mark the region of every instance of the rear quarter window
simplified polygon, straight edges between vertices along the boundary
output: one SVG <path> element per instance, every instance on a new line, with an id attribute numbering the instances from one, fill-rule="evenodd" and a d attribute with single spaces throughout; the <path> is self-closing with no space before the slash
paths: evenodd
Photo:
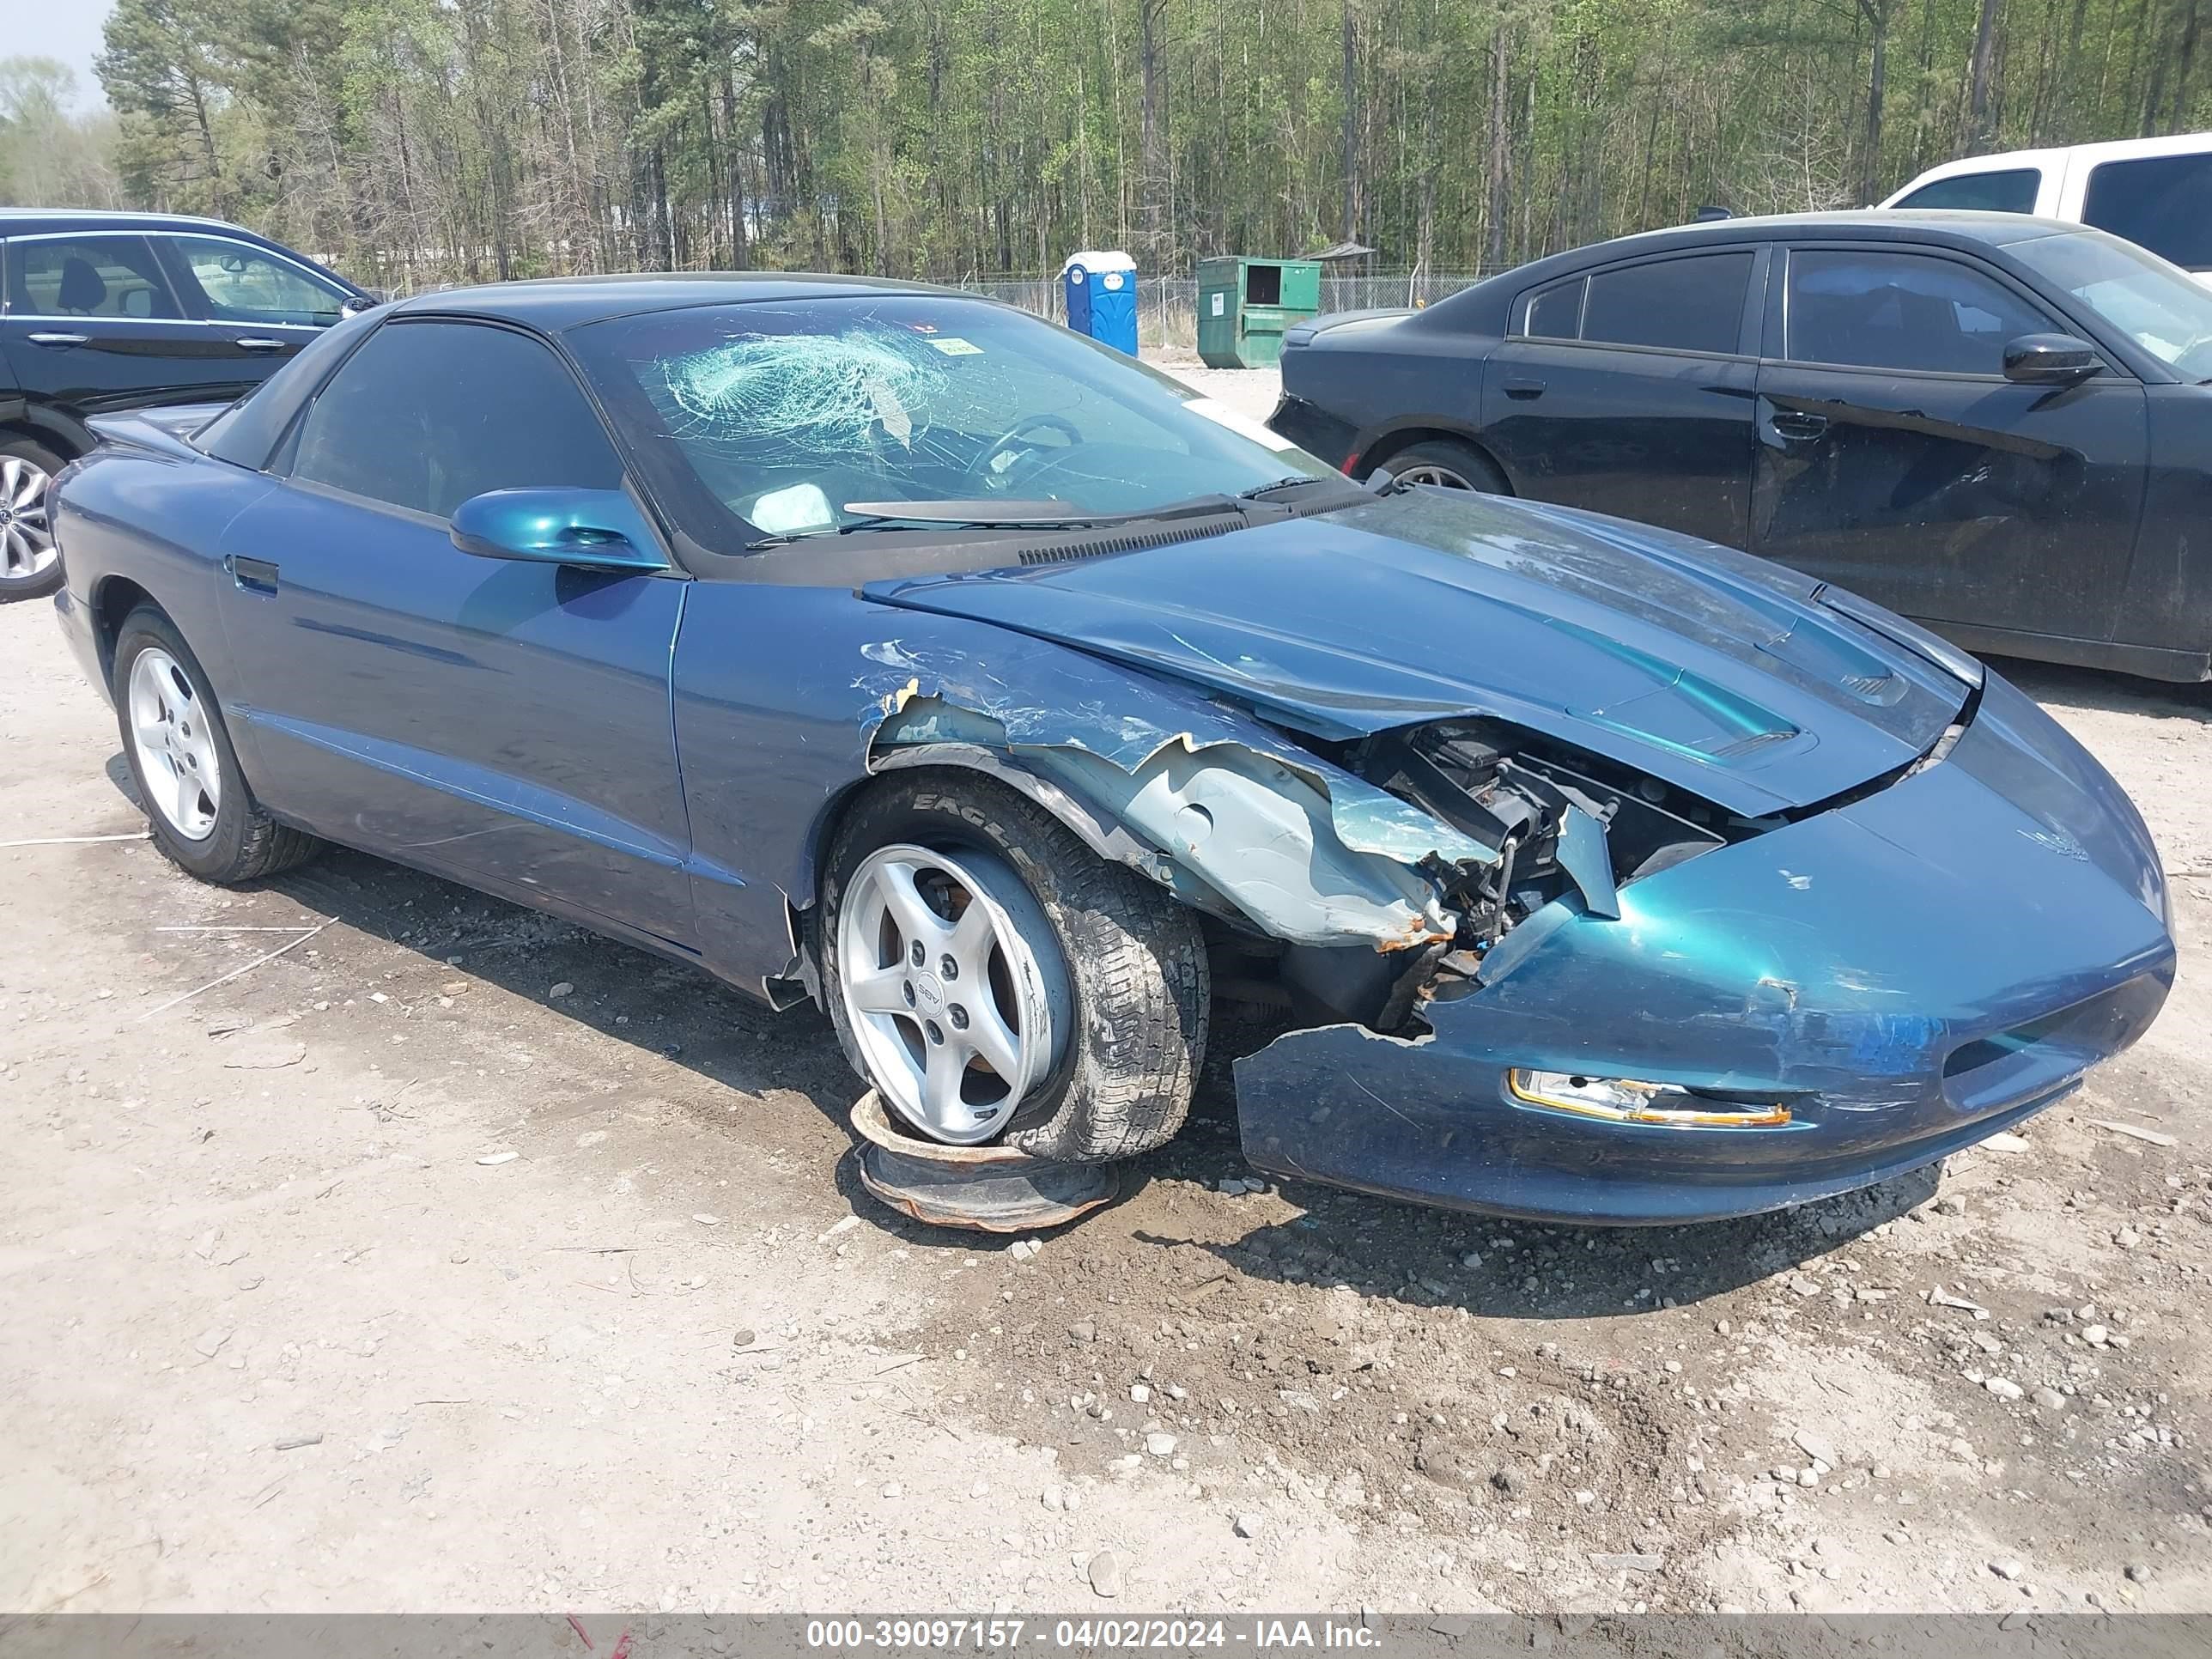
<path id="1" fill-rule="evenodd" d="M 1899 209 L 1948 210 L 2033 214 L 2042 182 L 2041 170 L 2033 167 L 1964 173 L 1935 181 L 1910 193 L 1893 205 Z"/>
<path id="2" fill-rule="evenodd" d="M 2195 271 L 2212 270 L 2212 152 L 2106 161 L 2091 170 L 2086 188 L 2081 217 L 2085 223 L 2123 237 L 2182 267 Z"/>

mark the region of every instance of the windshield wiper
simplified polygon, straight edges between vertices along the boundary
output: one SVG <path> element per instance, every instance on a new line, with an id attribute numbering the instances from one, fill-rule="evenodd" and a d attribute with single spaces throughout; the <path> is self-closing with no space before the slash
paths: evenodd
<path id="1" fill-rule="evenodd" d="M 1094 528 L 1235 513 L 1239 509 L 1237 500 L 1217 493 L 1160 507 L 1120 513 L 1086 512 L 1065 501 L 933 500 L 847 503 L 843 511 L 855 517 L 855 522 L 772 535 L 746 544 L 747 551 L 764 550 L 806 539 L 909 528 L 1006 529 L 1058 530 Z"/>
<path id="2" fill-rule="evenodd" d="M 1238 501 L 1258 501 L 1276 492 L 1298 486 L 1330 482 L 1333 475 L 1318 475 L 1299 474 L 1289 476 L 1239 492 L 1237 497 Z M 1342 477 L 1335 477 L 1334 482 L 1344 483 Z"/>
<path id="3" fill-rule="evenodd" d="M 966 527 L 1053 527 L 1095 522 L 1098 515 L 1085 514 L 1073 503 L 1056 499 L 1029 500 L 975 499 L 960 499 L 848 502 L 843 511 L 860 520 L 955 525 Z"/>

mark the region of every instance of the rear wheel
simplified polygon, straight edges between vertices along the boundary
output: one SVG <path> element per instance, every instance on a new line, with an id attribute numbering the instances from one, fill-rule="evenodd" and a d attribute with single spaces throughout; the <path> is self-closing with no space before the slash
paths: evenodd
<path id="1" fill-rule="evenodd" d="M 47 514 L 46 494 L 48 484 L 66 463 L 64 458 L 44 444 L 23 436 L 0 433 L 0 603 L 33 599 L 55 592 L 62 584 L 63 573 Z"/>
<path id="2" fill-rule="evenodd" d="M 1379 465 L 1400 483 L 1510 495 L 1510 486 L 1496 464 L 1470 446 L 1451 440 L 1437 439 L 1419 441 L 1390 455 Z"/>
<path id="3" fill-rule="evenodd" d="M 942 1143 L 969 1146 L 1000 1139 L 1035 1156 L 1066 1161 L 1105 1161 L 1148 1151 L 1171 1138 L 1186 1117 L 1206 1042 L 1209 996 L 1206 954 L 1194 915 L 1133 871 L 1102 860 L 1065 826 L 1017 792 L 971 774 L 913 771 L 873 784 L 842 824 L 829 860 L 820 939 L 826 1001 L 848 1057 L 911 1131 Z"/>
<path id="4" fill-rule="evenodd" d="M 147 813 L 152 841 L 164 854 L 190 874 L 225 885 L 255 879 L 301 863 L 320 849 L 319 840 L 276 822 L 262 809 L 247 785 L 204 672 L 168 617 L 152 605 L 140 605 L 126 617 L 116 637 L 112 686 L 126 760 Z"/>

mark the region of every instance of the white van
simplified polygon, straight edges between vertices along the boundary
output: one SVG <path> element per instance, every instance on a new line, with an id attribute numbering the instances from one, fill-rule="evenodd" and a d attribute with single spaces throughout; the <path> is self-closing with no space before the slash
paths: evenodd
<path id="1" fill-rule="evenodd" d="M 2212 279 L 2212 132 L 2158 138 L 2132 139 L 1990 155 L 1950 162 L 1923 173 L 1878 206 L 1883 208 L 1946 209 L 2023 213 L 2087 224 L 2114 233 L 2196 274 Z"/>

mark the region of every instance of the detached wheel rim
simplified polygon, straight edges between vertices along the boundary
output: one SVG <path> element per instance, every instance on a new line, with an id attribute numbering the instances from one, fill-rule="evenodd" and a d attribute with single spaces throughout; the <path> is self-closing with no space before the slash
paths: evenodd
<path id="1" fill-rule="evenodd" d="M 842 1005 L 868 1070 L 889 1105 L 925 1135 L 953 1145 L 976 1145 L 1001 1132 L 1019 1106 L 1054 1071 L 1073 998 L 1043 911 L 1010 868 L 994 857 L 970 852 L 951 854 L 906 843 L 874 851 L 854 872 L 840 912 L 837 963 Z"/>
<path id="2" fill-rule="evenodd" d="M 46 494 L 51 477 L 45 469 L 19 456 L 0 457 L 0 577 L 17 581 L 40 575 L 53 565 L 58 555 L 48 520 Z"/>
<path id="3" fill-rule="evenodd" d="M 149 647 L 139 653 L 131 669 L 127 702 L 132 748 L 151 807 L 168 827 L 188 841 L 204 841 L 212 833 L 222 802 L 221 765 L 205 702 L 174 658 L 159 647 Z"/>
<path id="4" fill-rule="evenodd" d="M 1451 468 L 1436 463 L 1422 463 L 1410 466 L 1392 475 L 1397 482 L 1410 484 L 1425 484 L 1454 489 L 1472 490 L 1475 487 L 1469 479 Z"/>

